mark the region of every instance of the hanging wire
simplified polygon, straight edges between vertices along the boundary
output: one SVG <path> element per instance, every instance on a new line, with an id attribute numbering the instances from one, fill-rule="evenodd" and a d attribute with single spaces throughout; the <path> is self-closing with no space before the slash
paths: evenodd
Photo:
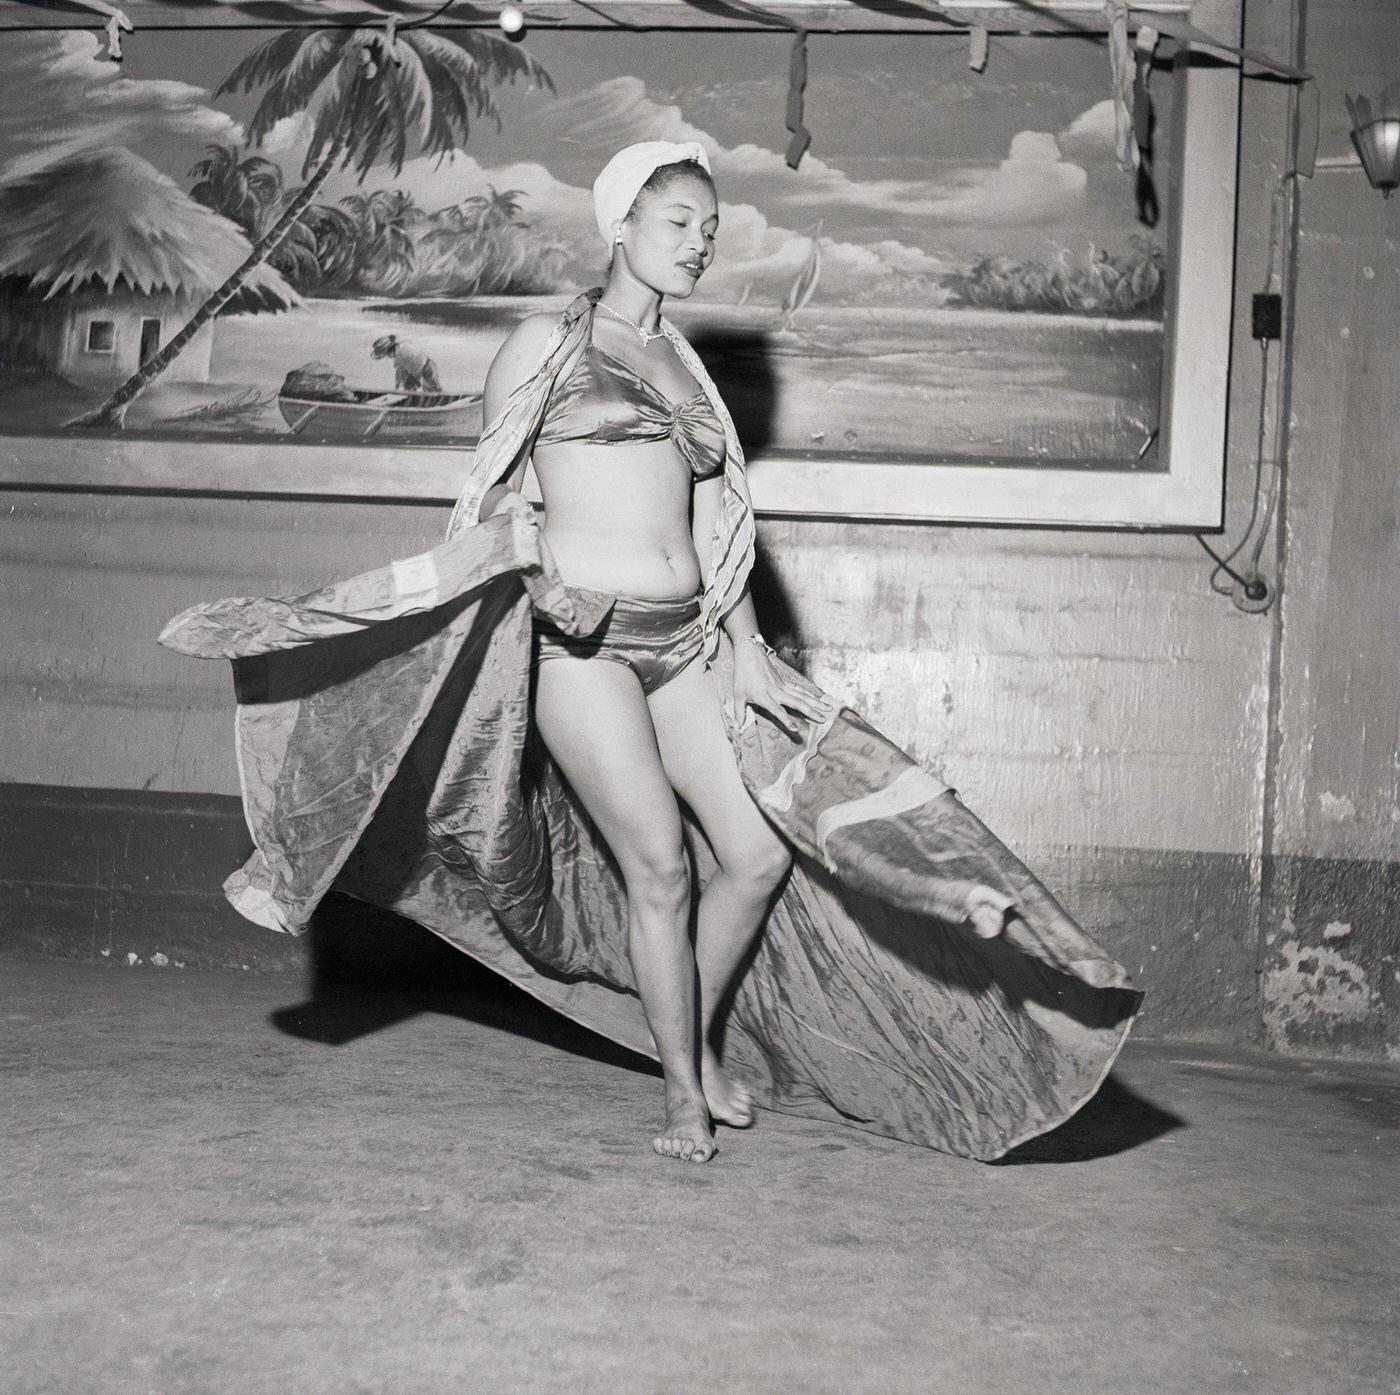
<path id="1" fill-rule="evenodd" d="M 590 3 L 586 0 L 572 0 L 576 5 L 588 12 L 606 21 L 615 28 L 636 32 L 650 32 L 652 26 L 623 19 Z"/>
<path id="2" fill-rule="evenodd" d="M 1269 340 L 1262 340 L 1261 347 L 1260 409 L 1256 439 L 1254 479 L 1250 516 L 1238 542 L 1222 558 L 1210 545 L 1200 533 L 1193 534 L 1201 547 L 1209 554 L 1216 564 L 1209 577 L 1209 586 L 1219 595 L 1232 595 L 1232 587 L 1219 585 L 1218 579 L 1223 571 L 1235 583 L 1242 586 L 1247 584 L 1248 578 L 1232 568 L 1230 564 L 1249 540 L 1259 516 L 1262 488 L 1268 415 L 1269 361 Z M 1260 549 L 1255 550 L 1250 575 L 1256 574 Z M 1260 544 L 1267 530 L 1260 530 Z"/>
<path id="3" fill-rule="evenodd" d="M 1275 506 L 1279 494 L 1283 452 L 1280 446 L 1287 429 L 1285 414 L 1286 364 L 1281 359 L 1273 381 L 1272 440 L 1273 450 L 1267 461 L 1270 473 L 1266 505 L 1250 559 L 1250 574 L 1257 576 L 1265 542 L 1269 535 Z M 1293 200 L 1296 196 L 1298 171 L 1296 151 L 1292 167 L 1283 173 L 1277 182 L 1271 202 L 1270 242 L 1267 287 L 1271 293 L 1283 295 L 1281 258 Z M 1296 87 L 1290 104 L 1297 107 Z M 1263 389 L 1261 384 L 1261 412 Z"/>
<path id="4" fill-rule="evenodd" d="M 458 3 L 458 0 L 444 0 L 441 4 L 427 15 L 407 21 L 401 22 L 396 25 L 397 32 L 425 26 L 445 13 L 454 4 Z"/>
<path id="5" fill-rule="evenodd" d="M 1256 434 L 1254 479 L 1249 519 L 1238 541 L 1222 558 L 1199 533 L 1193 535 L 1215 563 L 1208 583 L 1215 593 L 1231 597 L 1234 587 L 1219 584 L 1222 572 L 1241 588 L 1263 581 L 1259 569 L 1266 542 L 1271 534 L 1275 508 L 1281 491 L 1284 448 L 1287 432 L 1285 397 L 1288 379 L 1286 349 L 1290 308 L 1285 304 L 1285 339 L 1280 341 L 1281 358 L 1271 380 L 1269 368 L 1269 339 L 1261 340 L 1261 374 L 1258 430 Z M 1309 115 L 1302 110 L 1300 86 L 1312 85 L 1315 99 L 1319 88 L 1312 74 L 1279 66 L 1275 71 L 1300 78 L 1290 84 L 1286 167 L 1275 183 L 1270 206 L 1270 225 L 1265 290 L 1286 297 L 1290 290 L 1282 283 L 1289 254 L 1286 244 L 1300 177 L 1310 175 L 1315 161 L 1317 130 L 1314 122 L 1309 138 L 1304 141 L 1300 117 Z M 1230 566 L 1253 536 L 1253 543 L 1244 574 Z M 1259 609 L 1268 610 L 1276 598 L 1276 589 L 1271 586 Z M 1271 435 L 1273 450 L 1265 454 Z"/>
<path id="6" fill-rule="evenodd" d="M 1277 494 L 1275 480 L 1271 479 L 1268 490 L 1268 505 L 1251 554 L 1249 570 L 1243 576 L 1229 565 L 1249 541 L 1259 520 L 1261 499 L 1264 489 L 1265 451 L 1268 431 L 1270 388 L 1269 356 L 1270 340 L 1261 341 L 1261 367 L 1259 409 L 1254 458 L 1254 480 L 1249 519 L 1236 545 L 1222 558 L 1198 535 L 1198 540 L 1217 563 L 1209 578 L 1209 585 L 1217 594 L 1230 595 L 1233 588 L 1219 584 L 1222 571 L 1240 586 L 1248 585 L 1250 577 L 1258 577 L 1258 566 L 1273 510 L 1273 501 Z M 1284 228 L 1282 205 L 1286 174 L 1278 182 L 1271 198 L 1270 229 L 1265 285 L 1267 292 L 1277 293 L 1280 285 L 1279 260 Z M 1275 424 L 1277 420 L 1277 393 L 1280 374 L 1272 380 L 1275 393 Z M 1276 476 L 1278 459 L 1274 458 L 1267 461 Z"/>

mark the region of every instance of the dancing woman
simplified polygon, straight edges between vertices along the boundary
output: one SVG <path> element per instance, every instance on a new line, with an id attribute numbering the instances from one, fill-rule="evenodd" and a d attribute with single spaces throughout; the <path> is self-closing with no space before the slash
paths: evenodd
<path id="1" fill-rule="evenodd" d="M 626 888 L 630 961 L 665 1079 L 666 1123 L 652 1146 L 664 1155 L 700 1162 L 714 1154 L 713 1122 L 742 1127 L 753 1122 L 751 1097 L 741 1084 L 723 1073 L 717 1052 L 717 1016 L 791 858 L 744 787 L 720 707 L 726 700 L 737 715 L 757 707 L 781 723 L 821 721 L 833 704 L 786 679 L 759 631 L 747 587 L 722 621 L 734 653 L 732 686 L 726 693 L 702 658 L 701 601 L 724 481 L 725 430 L 659 323 L 664 298 L 688 298 L 715 256 L 719 206 L 703 148 L 650 142 L 624 149 L 609 162 L 594 185 L 598 223 L 613 249 L 607 282 L 589 314 L 588 336 L 552 391 L 531 455 L 545 506 L 544 538 L 566 583 L 617 598 L 600 634 L 580 643 L 543 621 L 538 624 L 534 717 L 543 741 L 617 861 Z M 535 370 L 558 316 L 538 313 L 525 319 L 502 345 L 486 380 L 484 411 L 491 421 Z M 677 795 L 693 813 L 718 864 L 698 897 L 694 947 L 690 941 L 691 882 Z M 491 517 L 507 492 L 521 488 L 524 459 L 484 499 L 480 516 Z"/>
<path id="2" fill-rule="evenodd" d="M 224 885 L 236 909 L 259 924 L 299 934 L 331 888 L 408 915 L 575 1020 L 661 1062 L 667 1110 L 654 1150 L 690 1162 L 714 1156 L 714 1124 L 749 1125 L 757 1103 L 988 1160 L 1062 1121 L 1094 1093 L 1120 1048 L 1140 1001 L 1127 976 L 943 782 L 781 660 L 761 639 L 747 587 L 755 537 L 740 441 L 709 373 L 660 308 L 666 296 L 688 297 L 714 256 L 719 204 L 701 146 L 650 141 L 618 152 L 594 183 L 595 217 L 613 255 L 605 286 L 581 294 L 561 315 L 528 316 L 500 348 L 485 384 L 486 425 L 442 545 L 295 599 L 240 598 L 197 605 L 171 621 L 161 640 L 185 653 L 233 659 L 239 700 L 236 743 L 254 855 Z M 546 507 L 542 527 L 518 490 L 532 460 Z"/>

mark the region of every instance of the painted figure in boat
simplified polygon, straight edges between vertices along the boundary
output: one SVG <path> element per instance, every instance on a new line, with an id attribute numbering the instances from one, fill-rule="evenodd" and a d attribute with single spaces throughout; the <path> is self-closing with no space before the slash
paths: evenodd
<path id="1" fill-rule="evenodd" d="M 440 393 L 442 389 L 436 363 L 425 351 L 390 334 L 376 339 L 371 347 L 371 358 L 376 359 L 392 358 L 395 375 L 395 387 L 401 391 Z"/>

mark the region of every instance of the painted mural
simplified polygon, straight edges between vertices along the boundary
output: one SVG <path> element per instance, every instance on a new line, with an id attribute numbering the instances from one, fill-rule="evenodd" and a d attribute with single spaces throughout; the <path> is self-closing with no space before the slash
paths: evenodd
<path id="1" fill-rule="evenodd" d="M 589 183 L 618 146 L 646 138 L 699 139 L 710 151 L 721 199 L 717 259 L 690 301 L 665 306 L 711 366 L 752 449 L 813 457 L 1154 469 L 1168 262 L 1161 231 L 1140 221 L 1141 186 L 1117 168 L 1105 53 L 1100 43 L 1065 36 L 997 40 L 985 73 L 968 70 L 966 41 L 952 36 L 812 36 L 806 116 L 815 144 L 794 172 L 783 161 L 787 38 L 768 34 L 549 32 L 512 44 L 494 31 L 420 28 L 387 43 L 383 31 L 225 29 L 138 32 L 114 65 L 99 34 L 71 30 L 6 34 L 0 64 L 0 431 L 448 445 L 476 438 L 484 373 L 500 340 L 523 314 L 557 307 L 602 278 L 606 254 L 592 221 Z M 1157 200 L 1169 189 L 1170 82 L 1157 79 Z"/>

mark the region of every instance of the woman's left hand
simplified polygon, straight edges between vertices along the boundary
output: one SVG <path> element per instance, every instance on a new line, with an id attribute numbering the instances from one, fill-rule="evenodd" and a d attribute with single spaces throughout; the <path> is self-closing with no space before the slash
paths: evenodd
<path id="1" fill-rule="evenodd" d="M 734 672 L 732 698 L 732 709 L 737 724 L 742 726 L 747 718 L 747 709 L 751 707 L 763 711 L 795 740 L 799 735 L 789 714 L 795 714 L 813 723 L 824 722 L 836 711 L 837 704 L 779 662 L 764 647 L 749 641 L 742 641 L 734 645 Z"/>

